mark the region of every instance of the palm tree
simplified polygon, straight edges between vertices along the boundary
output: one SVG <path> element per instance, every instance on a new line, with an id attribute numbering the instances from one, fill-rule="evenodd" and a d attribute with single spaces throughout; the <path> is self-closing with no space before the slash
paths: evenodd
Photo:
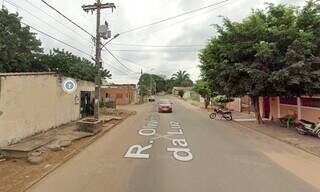
<path id="1" fill-rule="evenodd" d="M 185 87 L 192 86 L 193 84 L 192 80 L 190 78 L 190 74 L 189 74 L 184 70 L 185 71 L 180 70 L 172 75 L 172 79 L 175 81 L 175 85 L 178 86 Z"/>

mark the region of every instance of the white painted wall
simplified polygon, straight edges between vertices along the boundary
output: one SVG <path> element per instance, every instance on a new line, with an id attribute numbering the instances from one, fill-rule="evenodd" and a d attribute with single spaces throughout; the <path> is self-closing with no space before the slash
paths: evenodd
<path id="1" fill-rule="evenodd" d="M 63 124 L 76 120 L 80 118 L 80 104 L 75 100 L 80 98 L 80 91 L 94 91 L 94 84 L 89 82 L 81 81 L 77 81 L 78 87 L 75 93 L 67 94 L 62 90 L 61 83 L 64 78 L 61 78 L 55 74 L 34 73 L 33 75 L 28 74 L 22 75 L 16 75 L 0 74 L 0 142 L 0 146 L 4 146 L 19 141 L 21 139 L 39 132 L 45 131 L 51 128 L 57 127 Z"/>

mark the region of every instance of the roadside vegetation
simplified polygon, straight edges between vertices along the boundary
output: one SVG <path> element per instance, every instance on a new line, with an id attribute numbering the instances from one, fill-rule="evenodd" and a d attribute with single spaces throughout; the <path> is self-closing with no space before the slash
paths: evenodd
<path id="1" fill-rule="evenodd" d="M 1 9 L 0 12 L 0 73 L 19 72 L 57 72 L 61 75 L 83 80 L 94 81 L 95 71 L 95 66 L 90 60 L 76 56 L 71 53 L 64 50 L 56 49 L 51 50 L 49 53 L 44 53 L 44 51 L 41 47 L 41 41 L 36 38 L 36 34 L 31 32 L 29 27 L 22 24 L 20 15 L 10 13 L 5 9 Z M 111 78 L 110 72 L 106 70 L 102 70 L 102 79 Z"/>
<path id="2" fill-rule="evenodd" d="M 190 80 L 190 75 L 185 71 L 180 70 L 173 74 L 171 78 L 167 78 L 164 76 L 153 74 L 151 74 L 145 73 L 141 75 L 138 84 L 139 88 L 140 96 L 146 96 L 146 95 L 158 93 L 163 92 L 168 93 L 172 93 L 173 86 L 174 87 L 192 87 L 193 83 L 191 79 Z"/>
<path id="3" fill-rule="evenodd" d="M 203 97 L 211 97 L 211 92 L 220 95 L 224 95 L 228 98 L 235 97 L 241 97 L 247 95 L 251 97 L 258 122 L 262 124 L 258 101 L 259 97 L 270 96 L 295 97 L 305 95 L 312 95 L 320 92 L 320 6 L 318 1 L 310 0 L 302 8 L 285 5 L 280 5 L 268 4 L 264 10 L 253 10 L 251 14 L 240 22 L 234 22 L 225 17 L 222 25 L 215 25 L 217 35 L 212 37 L 205 49 L 202 50 L 199 56 L 201 63 L 200 67 L 202 80 L 197 84 L 204 90 Z M 206 84 L 205 88 L 202 84 Z"/>

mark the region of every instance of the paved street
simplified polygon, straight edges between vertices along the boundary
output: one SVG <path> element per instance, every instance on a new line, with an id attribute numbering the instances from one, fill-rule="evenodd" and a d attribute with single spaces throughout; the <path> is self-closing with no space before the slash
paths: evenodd
<path id="1" fill-rule="evenodd" d="M 320 191 L 320 159 L 271 138 L 249 130 L 238 128 L 236 123 L 217 120 L 210 120 L 207 113 L 182 101 L 174 99 L 174 113 L 157 114 L 155 104 L 150 103 L 140 106 L 130 106 L 138 111 L 137 115 L 131 117 L 70 160 L 30 189 L 29 192 L 83 192 L 87 191 L 94 192 L 103 192 L 107 191 L 118 192 L 233 192 L 313 192 Z"/>

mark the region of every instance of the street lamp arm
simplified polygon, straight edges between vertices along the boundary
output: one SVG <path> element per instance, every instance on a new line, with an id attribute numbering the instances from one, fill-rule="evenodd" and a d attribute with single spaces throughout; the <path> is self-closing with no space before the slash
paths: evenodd
<path id="1" fill-rule="evenodd" d="M 103 45 L 101 48 L 102 49 L 109 43 L 113 40 L 117 38 L 117 36 L 118 38 L 120 34 L 119 33 L 115 35 L 113 35 L 115 36 L 104 44 Z"/>

